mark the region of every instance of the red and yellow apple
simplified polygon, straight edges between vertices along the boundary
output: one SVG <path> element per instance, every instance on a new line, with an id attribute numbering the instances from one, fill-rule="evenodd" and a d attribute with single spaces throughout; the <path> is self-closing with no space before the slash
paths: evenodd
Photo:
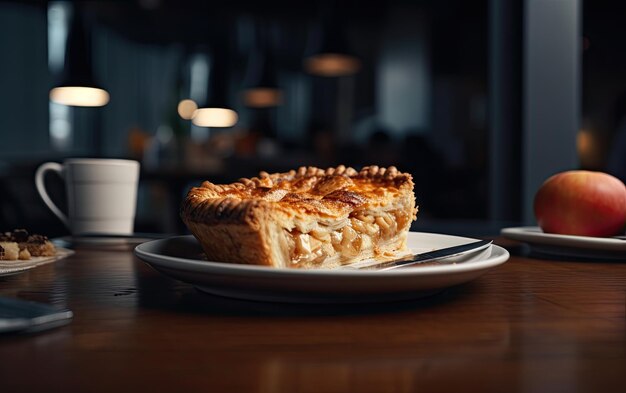
<path id="1" fill-rule="evenodd" d="M 603 237 L 616 235 L 624 232 L 626 225 L 626 187 L 622 181 L 606 173 L 581 170 L 574 170 L 559 173 L 547 179 L 536 193 L 534 200 L 534 213 L 539 226 L 547 233 Z"/>

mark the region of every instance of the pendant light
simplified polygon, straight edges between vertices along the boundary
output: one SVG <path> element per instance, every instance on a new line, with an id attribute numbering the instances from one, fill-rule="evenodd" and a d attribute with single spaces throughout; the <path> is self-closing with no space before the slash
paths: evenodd
<path id="1" fill-rule="evenodd" d="M 277 106 L 282 104 L 283 96 L 283 91 L 279 88 L 276 76 L 277 71 L 269 42 L 269 33 L 268 28 L 265 23 L 260 22 L 256 30 L 256 43 L 253 48 L 250 56 L 245 79 L 247 88 L 243 91 L 243 101 L 246 106 L 253 108 L 268 108 Z"/>
<path id="2" fill-rule="evenodd" d="M 228 103 L 228 53 L 226 48 L 218 46 L 212 53 L 208 81 L 206 103 L 193 112 L 192 121 L 194 125 L 202 127 L 231 127 L 235 125 L 239 119 L 236 111 L 232 109 Z"/>
<path id="3" fill-rule="evenodd" d="M 322 20 L 320 24 L 313 29 L 310 35 L 304 62 L 303 61 L 304 68 L 308 73 L 319 76 L 330 77 L 337 77 L 355 74 L 360 68 L 361 64 L 360 60 L 350 52 L 344 28 L 344 24 L 339 21 L 336 10 L 330 10 Z"/>
<path id="4" fill-rule="evenodd" d="M 194 67 L 192 52 L 190 48 L 186 48 L 182 60 L 179 64 L 177 78 L 176 89 L 175 94 L 178 101 L 177 112 L 181 119 L 186 120 L 191 120 L 195 112 L 198 108 L 198 97 L 193 94 L 199 89 L 193 89 L 192 87 L 194 83 L 198 83 L 197 78 L 208 77 L 208 66 L 204 62 L 202 69 L 193 71 L 197 66 Z M 196 75 L 199 71 L 203 75 Z"/>
<path id="5" fill-rule="evenodd" d="M 91 44 L 91 33 L 87 27 L 78 3 L 74 3 L 75 7 L 67 42 L 64 72 L 61 82 L 51 89 L 49 96 L 51 101 L 60 104 L 71 106 L 98 107 L 106 105 L 109 101 L 110 97 L 108 92 L 96 83 L 93 76 Z"/>

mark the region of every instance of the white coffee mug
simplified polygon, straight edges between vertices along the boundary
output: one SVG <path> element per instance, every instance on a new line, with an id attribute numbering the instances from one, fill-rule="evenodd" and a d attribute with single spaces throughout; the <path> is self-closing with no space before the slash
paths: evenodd
<path id="1" fill-rule="evenodd" d="M 140 165 L 137 161 L 117 159 L 74 158 L 65 160 L 62 164 L 52 162 L 44 163 L 36 170 L 35 181 L 36 187 L 44 202 L 51 210 L 68 228 L 73 235 L 88 234 L 105 234 L 128 235 L 133 233 Z M 68 202 L 68 214 L 66 215 L 56 206 L 49 196 L 45 188 L 44 177 L 47 171 L 57 172 L 64 179 Z"/>

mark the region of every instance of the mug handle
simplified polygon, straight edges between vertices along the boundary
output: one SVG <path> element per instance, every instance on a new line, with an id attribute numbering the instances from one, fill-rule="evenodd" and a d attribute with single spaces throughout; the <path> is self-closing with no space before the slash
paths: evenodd
<path id="1" fill-rule="evenodd" d="M 45 172 L 50 171 L 57 172 L 63 179 L 63 167 L 61 164 L 53 162 L 49 162 L 41 165 L 37 170 L 35 176 L 35 182 L 36 188 L 41 197 L 44 202 L 53 213 L 62 221 L 65 226 L 69 228 L 69 221 L 67 217 L 54 203 L 49 196 L 45 188 L 44 180 Z"/>

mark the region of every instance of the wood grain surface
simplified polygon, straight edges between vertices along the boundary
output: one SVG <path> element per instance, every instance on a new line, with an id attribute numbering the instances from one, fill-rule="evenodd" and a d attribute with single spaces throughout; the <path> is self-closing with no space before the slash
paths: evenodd
<path id="1" fill-rule="evenodd" d="M 511 259 L 473 282 L 450 289 L 426 299 L 373 305 L 295 305 L 241 301 L 202 294 L 191 286 L 165 277 L 134 257 L 131 248 L 114 249 L 78 247 L 74 256 L 15 276 L 0 278 L 0 295 L 43 302 L 74 311 L 75 317 L 69 325 L 35 334 L 0 334 L 0 392 L 115 392 L 122 391 L 177 392 L 197 391 L 218 392 L 547 392 L 626 391 L 626 263 L 540 259 L 526 256 L 519 244 L 497 240 L 511 251 Z"/>

